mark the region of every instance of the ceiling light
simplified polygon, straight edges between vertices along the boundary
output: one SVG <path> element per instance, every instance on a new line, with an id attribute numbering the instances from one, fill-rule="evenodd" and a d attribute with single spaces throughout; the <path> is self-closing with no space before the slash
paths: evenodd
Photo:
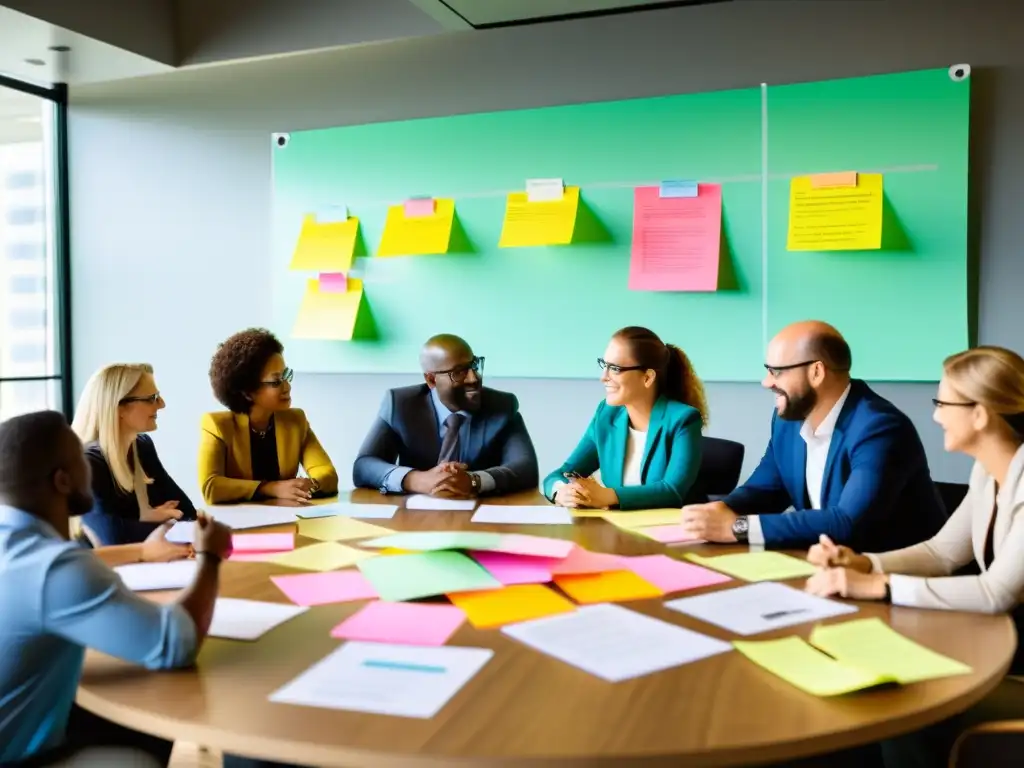
<path id="1" fill-rule="evenodd" d="M 49 47 L 49 51 L 60 52 L 69 52 L 71 49 L 71 47 L 66 45 L 55 45 Z"/>
<path id="2" fill-rule="evenodd" d="M 35 58 L 28 58 L 23 61 L 26 63 L 35 66 L 45 66 L 45 61 L 41 59 Z"/>

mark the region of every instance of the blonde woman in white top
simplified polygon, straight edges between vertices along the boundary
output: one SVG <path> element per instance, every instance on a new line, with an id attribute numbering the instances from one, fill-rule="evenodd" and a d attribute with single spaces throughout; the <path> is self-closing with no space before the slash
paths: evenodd
<path id="1" fill-rule="evenodd" d="M 993 614 L 1014 611 L 1019 635 L 1022 628 L 1019 612 L 1024 585 L 1024 359 L 1012 351 L 996 347 L 980 347 L 947 358 L 935 401 L 934 420 L 943 428 L 945 449 L 964 453 L 976 459 L 966 497 L 941 530 L 933 538 L 905 549 L 875 554 L 857 554 L 824 538 L 808 552 L 808 560 L 822 569 L 807 581 L 806 590 L 822 596 L 836 595 L 859 600 L 889 600 L 895 605 Z M 884 744 L 886 768 L 897 766 L 944 766 L 949 748 L 964 719 Z M 1024 685 L 1009 681 L 998 693 L 1000 716 L 1024 717 Z M 967 723 L 992 718 L 992 702 L 967 714 Z M 973 559 L 980 569 L 980 575 L 953 575 Z M 1020 648 L 1010 672 L 1024 672 Z M 1018 711 L 1006 713 L 1007 702 Z"/>

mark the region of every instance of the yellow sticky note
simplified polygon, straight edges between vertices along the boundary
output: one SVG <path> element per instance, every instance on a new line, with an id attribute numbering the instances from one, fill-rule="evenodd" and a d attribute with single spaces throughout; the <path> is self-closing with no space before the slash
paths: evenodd
<path id="1" fill-rule="evenodd" d="M 334 542 L 325 542 L 299 548 L 268 558 L 264 561 L 301 570 L 324 572 L 331 571 L 350 566 L 362 560 L 375 556 L 375 553 L 360 550 Z"/>
<path id="2" fill-rule="evenodd" d="M 845 664 L 833 659 L 811 646 L 801 638 L 793 636 L 774 640 L 758 641 L 733 641 L 735 648 L 753 662 L 807 693 L 818 696 L 831 696 L 843 694 L 885 683 L 893 680 L 877 673 Z"/>
<path id="3" fill-rule="evenodd" d="M 343 221 L 318 223 L 314 214 L 305 216 L 289 268 L 293 270 L 335 273 L 347 273 L 351 268 L 354 258 L 359 219 L 354 216 Z"/>
<path id="4" fill-rule="evenodd" d="M 383 234 L 376 255 L 382 257 L 440 254 L 448 253 L 454 220 L 455 204 L 453 199 L 435 199 L 433 214 L 418 216 L 407 216 L 403 205 L 390 206 L 388 210 Z"/>
<path id="5" fill-rule="evenodd" d="M 393 534 L 392 530 L 356 519 L 343 516 L 303 519 L 298 521 L 298 534 L 323 541 L 338 541 L 377 537 Z"/>
<path id="6" fill-rule="evenodd" d="M 563 245 L 571 243 L 575 227 L 579 202 L 579 187 L 566 187 L 561 200 L 529 202 L 526 191 L 508 194 L 499 248 L 553 245 Z"/>
<path id="7" fill-rule="evenodd" d="M 601 517 L 619 528 L 633 529 L 651 526 L 679 524 L 682 516 L 681 509 L 660 509 L 640 510 L 633 512 L 603 512 Z"/>
<path id="8" fill-rule="evenodd" d="M 560 589 L 581 604 L 587 604 L 655 598 L 665 594 L 662 590 L 631 571 L 609 571 L 611 572 L 555 576 L 554 581 Z"/>
<path id="9" fill-rule="evenodd" d="M 747 552 L 710 557 L 704 557 L 692 553 L 685 555 L 686 559 L 698 564 L 733 576 L 751 582 L 792 579 L 812 576 L 816 571 L 815 567 L 806 561 L 779 552 L 769 551 Z"/>
<path id="10" fill-rule="evenodd" d="M 944 677 L 971 673 L 972 669 L 967 665 L 924 647 L 898 633 L 878 618 L 868 618 L 815 627 L 810 636 L 811 644 L 848 665 L 869 670 L 904 684 Z"/>
<path id="11" fill-rule="evenodd" d="M 512 585 L 499 590 L 453 593 L 447 595 L 450 601 L 465 612 L 469 621 L 474 627 L 484 629 L 574 611 L 576 606 L 564 597 L 542 585 Z"/>
<path id="12" fill-rule="evenodd" d="M 409 550 L 405 550 L 396 548 L 383 548 L 385 549 L 375 550 L 379 555 L 396 555 L 415 554 L 415 552 Z"/>
<path id="13" fill-rule="evenodd" d="M 605 510 L 601 509 L 587 509 L 582 508 L 578 509 L 569 509 L 573 518 L 603 518 L 609 513 Z"/>
<path id="14" fill-rule="evenodd" d="M 347 279 L 347 290 L 343 293 L 321 292 L 319 280 L 314 278 L 307 281 L 307 286 L 292 333 L 295 338 L 338 340 L 351 340 L 354 335 L 364 295 L 362 281 L 358 279 Z"/>
<path id="15" fill-rule="evenodd" d="M 787 251 L 800 251 L 877 250 L 881 248 L 883 201 L 883 174 L 857 174 L 855 186 L 815 186 L 810 176 L 795 177 L 791 180 Z"/>

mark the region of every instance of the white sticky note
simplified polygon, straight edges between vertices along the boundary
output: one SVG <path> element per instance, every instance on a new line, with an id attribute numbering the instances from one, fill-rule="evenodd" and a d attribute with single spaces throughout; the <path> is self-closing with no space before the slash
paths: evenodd
<path id="1" fill-rule="evenodd" d="M 256 505 L 234 505 L 230 506 L 213 506 L 208 509 L 209 514 L 219 521 L 235 530 L 264 527 L 296 523 L 298 518 L 294 509 L 270 506 Z"/>
<path id="2" fill-rule="evenodd" d="M 476 508 L 477 502 L 475 499 L 462 500 L 438 498 L 420 494 L 415 494 L 407 498 L 405 502 L 405 508 L 409 510 L 443 510 L 470 511 Z"/>
<path id="3" fill-rule="evenodd" d="M 542 202 L 559 201 L 563 199 L 564 193 L 564 186 L 563 179 L 559 178 L 549 179 L 528 179 L 526 182 L 527 202 Z"/>
<path id="4" fill-rule="evenodd" d="M 573 521 L 570 511 L 566 508 L 555 506 L 521 506 L 481 505 L 470 520 L 475 523 L 512 524 L 560 524 L 571 525 Z"/>
<path id="5" fill-rule="evenodd" d="M 179 560 L 165 563 L 135 563 L 119 566 L 112 569 L 120 576 L 126 587 L 134 591 L 149 591 L 171 589 L 180 589 L 190 585 L 195 577 L 198 562 L 194 560 Z"/>
<path id="6" fill-rule="evenodd" d="M 218 598 L 215 603 L 213 617 L 208 634 L 213 637 L 249 641 L 255 640 L 281 624 L 307 611 L 307 607 L 288 604 L 229 598 Z"/>

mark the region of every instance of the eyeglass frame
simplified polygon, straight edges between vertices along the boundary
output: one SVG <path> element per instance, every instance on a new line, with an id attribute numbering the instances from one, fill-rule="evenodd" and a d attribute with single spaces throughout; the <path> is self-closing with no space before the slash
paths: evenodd
<path id="1" fill-rule="evenodd" d="M 479 378 L 482 378 L 485 361 L 485 357 L 481 356 L 474 356 L 471 362 L 450 369 L 430 372 L 431 375 L 438 376 L 447 374 L 450 380 L 454 384 L 460 384 L 464 382 L 470 371 L 476 372 Z M 456 376 L 461 377 L 456 381 Z"/>
<path id="2" fill-rule="evenodd" d="M 292 369 L 285 367 L 282 371 L 279 379 L 266 381 L 260 381 L 260 386 L 268 386 L 276 389 L 281 387 L 285 383 L 291 383 L 294 376 L 294 372 Z"/>
<path id="3" fill-rule="evenodd" d="M 941 400 L 937 398 L 932 398 L 932 403 L 935 408 L 950 407 L 974 407 L 978 405 L 978 403 L 972 401 L 954 402 Z"/>
<path id="4" fill-rule="evenodd" d="M 602 358 L 598 357 L 597 360 L 598 365 L 601 370 L 607 370 L 612 373 L 617 375 L 623 373 L 631 371 L 637 371 L 648 370 L 649 366 L 642 366 L 638 365 L 630 366 L 623 366 L 611 363 L 609 363 Z"/>
<path id="5" fill-rule="evenodd" d="M 162 400 L 162 396 L 159 391 L 153 394 L 144 397 L 134 396 L 127 396 L 119 400 L 119 405 L 125 405 L 133 403 L 145 403 L 151 405 L 155 405 L 158 401 Z"/>

